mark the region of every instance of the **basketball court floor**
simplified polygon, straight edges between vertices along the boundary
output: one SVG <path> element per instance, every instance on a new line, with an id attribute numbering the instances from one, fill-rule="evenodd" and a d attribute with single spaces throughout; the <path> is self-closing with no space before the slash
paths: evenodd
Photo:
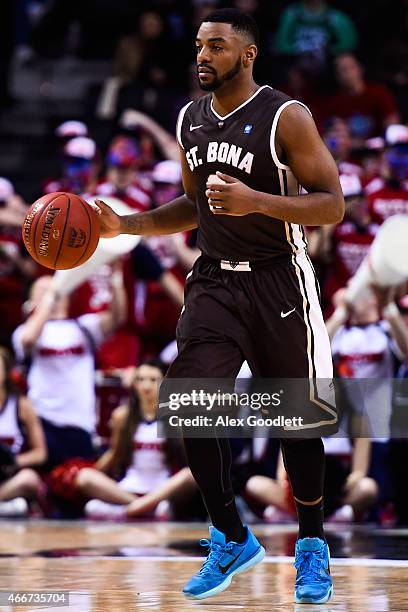
<path id="1" fill-rule="evenodd" d="M 180 592 L 186 580 L 198 569 L 205 550 L 198 545 L 199 538 L 207 537 L 208 531 L 204 524 L 157 523 L 115 523 L 84 521 L 0 521 L 0 591 L 69 591 L 70 602 L 68 607 L 57 607 L 51 604 L 41 604 L 41 608 L 0 606 L 0 610 L 74 610 L 80 612 L 119 612 L 138 611 L 183 612 L 191 610 L 210 612 L 241 610 L 248 612 L 272 612 L 276 610 L 315 611 L 387 612 L 408 610 L 408 530 L 378 529 L 374 526 L 354 527 L 329 527 L 326 531 L 332 554 L 332 572 L 335 584 L 335 598 L 327 604 L 318 606 L 293 604 L 293 587 L 295 571 L 292 565 L 296 525 L 256 525 L 253 529 L 266 548 L 267 554 L 264 562 L 251 571 L 236 577 L 231 587 L 219 596 L 198 602 L 185 599 Z"/>

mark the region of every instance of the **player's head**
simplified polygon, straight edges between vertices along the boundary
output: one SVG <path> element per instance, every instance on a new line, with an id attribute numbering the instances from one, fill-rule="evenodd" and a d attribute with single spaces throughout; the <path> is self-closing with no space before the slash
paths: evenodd
<path id="1" fill-rule="evenodd" d="M 253 63 L 257 55 L 259 43 L 259 33 L 257 25 L 253 18 L 235 9 L 222 9 L 212 12 L 203 19 L 196 37 L 197 61 L 197 70 L 200 87 L 206 91 L 217 91 L 224 83 L 244 77 L 247 73 L 252 75 Z"/>

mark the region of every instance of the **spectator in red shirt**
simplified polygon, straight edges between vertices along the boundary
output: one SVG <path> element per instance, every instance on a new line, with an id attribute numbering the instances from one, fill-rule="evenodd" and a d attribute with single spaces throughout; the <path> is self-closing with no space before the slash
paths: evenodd
<path id="1" fill-rule="evenodd" d="M 0 176 L 0 317 L 1 323 L 0 330 L 0 343 L 9 347 L 11 335 L 15 328 L 22 321 L 22 307 L 25 297 L 26 285 L 35 277 L 37 270 L 36 264 L 29 256 L 23 245 L 21 237 L 21 228 L 27 208 L 24 202 L 15 192 L 14 187 L 8 179 Z"/>
<path id="2" fill-rule="evenodd" d="M 79 194 L 89 191 L 91 192 L 95 187 L 100 168 L 100 158 L 95 141 L 90 138 L 83 136 L 80 136 L 69 139 L 63 147 L 63 160 L 62 177 L 55 179 L 50 179 L 44 184 L 43 191 L 46 194 L 58 191 L 64 191 Z"/>
<path id="3" fill-rule="evenodd" d="M 335 292 L 340 288 L 346 285 L 348 280 L 355 274 L 362 261 L 367 254 L 379 227 L 371 221 L 367 208 L 367 202 L 364 196 L 362 186 L 358 176 L 348 175 L 339 175 L 346 206 L 344 220 L 339 224 L 322 226 L 313 236 L 314 240 L 311 243 L 311 256 L 318 254 L 328 266 L 328 271 L 323 290 L 323 294 L 329 309 L 325 315 L 331 314 L 332 307 L 331 300 Z"/>
<path id="4" fill-rule="evenodd" d="M 361 146 L 366 139 L 381 134 L 388 125 L 396 123 L 400 120 L 400 115 L 393 95 L 383 84 L 375 82 L 367 82 L 364 77 L 363 67 L 352 53 L 344 53 L 336 57 L 334 61 L 335 75 L 339 88 L 337 92 L 328 99 L 326 117 L 337 116 L 347 120 L 352 134 L 354 148 Z"/>
<path id="5" fill-rule="evenodd" d="M 135 210 L 141 212 L 151 207 L 151 182 L 145 178 L 141 176 L 138 170 L 141 158 L 140 150 L 137 142 L 132 138 L 122 136 L 118 136 L 112 142 L 107 155 L 106 161 L 107 167 L 106 178 L 98 184 L 93 195 L 114 197 L 119 199 Z"/>
<path id="6" fill-rule="evenodd" d="M 367 140 L 361 149 L 356 154 L 363 170 L 362 181 L 363 189 L 375 178 L 379 176 L 381 169 L 384 150 L 385 146 L 385 142 L 384 138 L 377 136 Z"/>
<path id="7" fill-rule="evenodd" d="M 88 128 L 86 124 L 80 121 L 72 120 L 66 120 L 57 126 L 54 133 L 58 140 L 58 144 L 62 152 L 69 139 L 70 141 L 72 138 L 81 137 L 88 137 Z"/>
<path id="8" fill-rule="evenodd" d="M 333 117 L 330 121 L 324 134 L 324 140 L 327 146 L 335 160 L 340 174 L 353 175 L 361 176 L 362 172 L 362 167 L 351 161 L 352 145 L 352 140 L 349 126 L 345 120 L 338 117 Z"/>
<path id="9" fill-rule="evenodd" d="M 392 125 L 387 128 L 385 137 L 386 143 L 386 148 L 383 157 L 380 177 L 375 178 L 367 184 L 365 189 L 368 200 L 370 213 L 373 219 L 379 224 L 383 223 L 387 218 L 395 214 L 408 214 L 408 128 L 403 125 Z"/>

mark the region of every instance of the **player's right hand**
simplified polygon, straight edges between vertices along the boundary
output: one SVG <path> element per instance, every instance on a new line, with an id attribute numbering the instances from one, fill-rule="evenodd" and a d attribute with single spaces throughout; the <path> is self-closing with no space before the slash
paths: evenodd
<path id="1" fill-rule="evenodd" d="M 121 223 L 120 216 L 114 212 L 111 207 L 101 200 L 97 199 L 93 205 L 94 209 L 98 212 L 100 225 L 100 236 L 103 238 L 112 238 L 120 235 L 121 231 Z"/>

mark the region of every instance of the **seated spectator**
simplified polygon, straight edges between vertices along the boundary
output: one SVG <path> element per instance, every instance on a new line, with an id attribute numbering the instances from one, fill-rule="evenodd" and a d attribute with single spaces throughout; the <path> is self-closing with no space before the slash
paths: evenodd
<path id="1" fill-rule="evenodd" d="M 55 130 L 55 135 L 58 139 L 62 149 L 69 140 L 76 137 L 88 137 L 88 128 L 86 124 L 80 121 L 72 120 L 66 120 L 57 126 Z"/>
<path id="2" fill-rule="evenodd" d="M 327 79 L 322 78 L 321 66 L 317 66 L 313 58 L 307 55 L 291 58 L 286 69 L 281 76 L 282 84 L 277 87 L 294 99 L 301 101 L 310 109 L 317 126 L 322 126 L 325 115 L 325 103 L 327 84 Z"/>
<path id="3" fill-rule="evenodd" d="M 141 212 L 150 208 L 151 204 L 151 191 L 152 187 L 151 182 L 142 176 L 139 171 L 141 159 L 140 149 L 137 143 L 134 139 L 123 136 L 118 136 L 111 143 L 106 159 L 106 177 L 100 181 L 93 191 L 91 195 L 103 197 L 112 197 L 120 199 L 126 204 L 137 211 Z"/>
<path id="4" fill-rule="evenodd" d="M 120 126 L 129 131 L 135 131 L 140 134 L 141 130 L 143 138 L 143 132 L 150 136 L 158 147 L 163 158 L 179 162 L 180 158 L 178 144 L 176 138 L 159 125 L 156 121 L 146 114 L 132 108 L 123 111 L 120 121 Z M 149 160 L 142 160 L 143 166 L 146 167 Z"/>
<path id="5" fill-rule="evenodd" d="M 337 310 L 327 321 L 326 325 L 331 342 L 334 362 L 339 378 L 370 379 L 367 390 L 361 393 L 358 385 L 347 390 L 348 397 L 353 407 L 368 420 L 369 426 L 368 436 L 386 443 L 390 434 L 390 425 L 394 368 L 394 358 L 403 361 L 408 357 L 408 329 L 393 299 L 395 288 L 381 289 L 372 285 L 371 291 L 352 304 L 348 303 L 346 290 L 341 289 L 332 297 Z"/>
<path id="6" fill-rule="evenodd" d="M 371 472 L 379 486 L 379 499 L 380 509 L 390 502 L 392 498 L 390 467 L 388 460 L 393 388 L 393 379 L 395 368 L 394 360 L 406 360 L 408 353 L 408 328 L 393 299 L 396 289 L 380 289 L 372 287 L 375 292 L 351 305 L 347 304 L 345 290 L 339 290 L 334 297 L 334 302 L 338 310 L 326 323 L 332 343 L 332 351 L 338 376 L 344 378 L 365 379 L 363 385 L 346 386 L 347 398 L 354 411 L 364 415 L 369 427 L 367 435 L 373 440 Z"/>
<path id="7" fill-rule="evenodd" d="M 362 169 L 362 175 L 360 178 L 364 189 L 372 180 L 380 175 L 382 166 L 382 161 L 385 144 L 385 140 L 381 137 L 377 136 L 366 140 L 365 142 L 359 150 L 354 153 Z"/>
<path id="8" fill-rule="evenodd" d="M 182 83 L 185 72 L 182 68 L 173 72 L 168 48 L 177 54 L 178 43 L 169 34 L 165 20 L 161 14 L 153 9 L 141 13 L 136 32 L 121 38 L 117 46 L 114 65 L 114 75 L 105 80 L 100 91 L 96 95 L 96 107 L 92 112 L 101 121 L 111 121 L 120 116 L 125 109 L 136 108 L 151 116 L 168 130 L 174 129 L 172 108 L 176 99 L 172 89 L 169 85 L 169 73 L 173 78 L 173 87 L 175 79 Z M 184 56 L 180 52 L 179 59 Z"/>
<path id="9" fill-rule="evenodd" d="M 113 298 L 108 310 L 99 314 L 88 314 L 75 319 L 68 319 L 69 297 L 59 297 L 52 285 L 52 276 L 43 276 L 32 284 L 29 300 L 30 313 L 25 322 L 16 329 L 13 335 L 13 344 L 19 361 L 29 360 L 28 385 L 28 395 L 34 404 L 43 424 L 48 450 L 47 470 L 76 458 L 91 461 L 94 457 L 92 438 L 96 423 L 95 400 L 95 373 L 94 354 L 96 346 L 123 321 L 126 308 L 122 277 L 118 276 L 113 285 Z"/>
<path id="10" fill-rule="evenodd" d="M 244 440 L 233 440 L 231 444 L 233 455 L 240 451 L 234 459 L 232 467 L 232 478 L 234 492 L 243 498 L 255 515 L 263 517 L 267 522 L 274 522 L 288 520 L 295 520 L 296 514 L 295 506 L 290 495 L 290 485 L 283 464 L 282 455 L 279 451 L 279 441 L 275 439 L 261 438 L 255 438 Z M 276 474 L 273 479 L 272 474 Z"/>
<path id="11" fill-rule="evenodd" d="M 333 8 L 323 0 L 304 0 L 300 2 L 294 3 L 287 7 L 282 14 L 276 37 L 276 50 L 283 54 L 298 55 L 307 53 L 312 54 L 322 63 L 328 54 L 338 54 L 353 50 L 357 44 L 357 32 L 351 19 L 344 13 Z"/>
<path id="12" fill-rule="evenodd" d="M 40 477 L 33 468 L 41 465 L 45 462 L 47 454 L 43 431 L 39 420 L 31 402 L 28 398 L 20 395 L 13 386 L 11 375 L 11 356 L 5 348 L 0 347 L 0 517 L 7 516 L 20 516 L 28 513 L 28 503 L 32 500 L 40 500 L 43 496 L 43 485 Z"/>
<path id="13" fill-rule="evenodd" d="M 356 175 L 361 177 L 362 173 L 362 168 L 352 160 L 352 140 L 349 126 L 346 121 L 337 117 L 333 117 L 328 123 L 327 128 L 324 134 L 324 140 L 328 148 L 336 162 L 340 174 L 347 175 Z"/>
<path id="14" fill-rule="evenodd" d="M 36 264 L 29 256 L 23 244 L 21 234 L 21 227 L 28 208 L 21 197 L 17 195 L 11 182 L 4 177 L 0 177 L 0 317 L 1 323 L 0 344 L 9 346 L 12 332 L 22 321 L 22 307 L 25 297 L 26 288 L 30 281 L 35 277 L 37 270 Z"/>
<path id="15" fill-rule="evenodd" d="M 382 134 L 388 125 L 399 122 L 400 114 L 392 94 L 383 84 L 376 82 L 365 81 L 363 67 L 354 55 L 346 52 L 334 58 L 334 69 L 338 87 L 337 92 L 326 100 L 326 119 L 335 116 L 345 119 L 349 126 L 353 143 L 353 148 L 360 148 L 368 138 L 377 136 Z"/>
<path id="16" fill-rule="evenodd" d="M 395 214 L 408 214 L 408 127 L 401 125 L 392 125 L 387 128 L 385 137 L 386 147 L 384 152 L 379 176 L 373 179 L 366 185 L 365 189 L 367 196 L 370 214 L 373 220 L 380 225 L 389 217 Z"/>
<path id="17" fill-rule="evenodd" d="M 46 194 L 58 191 L 65 191 L 80 194 L 93 191 L 96 185 L 100 167 L 99 155 L 95 141 L 87 137 L 80 136 L 69 139 L 63 147 L 63 159 L 62 176 L 57 179 L 50 179 L 43 185 L 43 193 Z"/>
<path id="18" fill-rule="evenodd" d="M 168 269 L 172 269 L 184 282 L 185 274 L 190 271 L 200 252 L 196 247 L 196 231 L 182 233 L 169 235 L 170 236 L 152 237 L 147 239 L 150 247 L 159 257 L 163 266 Z M 183 193 L 181 170 L 179 161 L 165 160 L 155 165 L 151 176 L 154 187 L 154 207 L 158 207 L 170 201 L 174 198 Z M 158 237 L 158 242 L 154 240 Z"/>
<path id="19" fill-rule="evenodd" d="M 165 269 L 150 248 L 142 242 L 123 260 L 124 283 L 127 299 L 127 315 L 124 323 L 107 339 L 98 347 L 97 356 L 98 367 L 103 370 L 112 370 L 126 368 L 139 363 L 146 354 L 155 354 L 170 340 L 175 337 L 175 314 L 171 317 L 172 325 L 163 325 L 163 319 L 157 325 L 148 323 L 153 320 L 157 323 L 154 312 L 149 313 L 149 285 L 158 286 L 170 300 L 178 316 L 184 301 L 183 285 L 173 272 Z M 112 267 L 107 265 L 102 267 L 85 282 L 76 289 L 71 298 L 71 316 L 77 317 L 86 313 L 101 313 L 109 309 L 112 297 Z"/>
<path id="20" fill-rule="evenodd" d="M 354 439 L 347 437 L 342 432 L 341 437 L 333 437 L 323 438 L 325 450 L 325 465 L 324 508 L 325 516 L 331 522 L 351 522 L 355 520 L 360 521 L 364 520 L 368 510 L 375 502 L 378 496 L 378 486 L 375 480 L 368 476 L 370 467 L 371 449 L 371 439 L 362 437 Z"/>
<path id="21" fill-rule="evenodd" d="M 402 122 L 407 124 L 408 120 L 408 42 L 405 35 L 398 40 L 393 38 L 386 40 L 384 47 L 381 48 L 381 53 L 379 58 L 381 69 L 381 79 L 390 89 L 396 98 L 397 102 L 402 114 Z M 392 15 L 393 22 L 395 25 L 397 17 Z M 401 5 L 402 11 L 406 12 L 406 7 Z M 404 27 L 404 17 L 400 26 Z"/>
<path id="22" fill-rule="evenodd" d="M 408 395 L 407 390 L 408 368 L 408 358 L 398 367 L 397 378 L 394 382 L 393 413 L 391 426 L 392 438 L 390 442 L 390 466 L 393 489 L 393 501 L 398 525 L 408 525 L 408 493 L 405 481 L 405 472 L 408 459 L 408 448 L 407 425 L 406 417 L 408 413 Z M 408 304 L 407 283 L 398 289 L 396 302 L 406 325 L 408 329 Z"/>
<path id="23" fill-rule="evenodd" d="M 340 181 L 345 201 L 345 216 L 340 224 L 328 225 L 315 229 L 311 233 L 309 241 L 309 252 L 311 257 L 319 257 L 319 261 L 324 263 L 327 267 L 327 272 L 323 288 L 323 295 L 326 305 L 326 315 L 332 313 L 332 297 L 337 290 L 345 286 L 347 282 L 356 272 L 368 252 L 378 230 L 378 224 L 372 223 L 368 210 L 367 200 L 364 195 L 361 183 L 358 177 L 354 175 L 340 175 Z"/>
<path id="24" fill-rule="evenodd" d="M 87 470 L 87 479 L 89 484 L 93 477 L 98 478 L 96 468 L 115 477 L 122 476 L 118 483 L 119 488 L 137 497 L 131 503 L 117 502 L 117 506 L 100 501 L 101 497 L 97 493 L 97 487 L 92 488 L 96 491 L 95 498 L 86 504 L 85 511 L 88 516 L 96 518 L 126 517 L 131 518 L 148 515 L 156 511 L 160 517 L 170 512 L 169 502 L 176 501 L 184 505 L 196 490 L 196 486 L 189 468 L 180 468 L 180 452 L 174 441 L 157 437 L 157 407 L 158 389 L 163 376 L 163 365 L 155 359 L 139 365 L 133 381 L 129 402 L 115 410 L 111 420 L 112 432 L 110 448 L 97 462 L 94 470 Z"/>
<path id="25" fill-rule="evenodd" d="M 326 465 L 324 491 L 324 516 L 333 522 L 351 522 L 355 520 L 363 520 L 367 511 L 375 501 L 378 493 L 378 488 L 376 482 L 367 476 L 370 465 L 370 457 L 371 441 L 367 438 L 351 439 L 343 436 L 323 438 L 326 456 Z M 247 482 L 247 492 L 264 505 L 263 517 L 268 522 L 272 523 L 292 520 L 296 520 L 296 509 L 291 488 L 280 451 L 275 479 L 263 476 L 255 475 Z"/>

